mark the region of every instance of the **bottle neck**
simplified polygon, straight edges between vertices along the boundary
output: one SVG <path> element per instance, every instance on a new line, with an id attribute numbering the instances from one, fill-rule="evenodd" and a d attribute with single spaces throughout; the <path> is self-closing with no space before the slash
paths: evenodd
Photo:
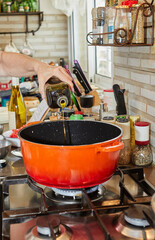
<path id="1" fill-rule="evenodd" d="M 19 78 L 17 78 L 13 77 L 12 80 L 12 87 L 16 87 L 19 86 Z"/>

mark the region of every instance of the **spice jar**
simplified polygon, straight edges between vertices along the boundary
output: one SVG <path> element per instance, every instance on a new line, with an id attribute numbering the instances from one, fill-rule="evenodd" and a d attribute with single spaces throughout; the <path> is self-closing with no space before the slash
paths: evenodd
<path id="1" fill-rule="evenodd" d="M 129 6 L 124 5 L 120 5 L 115 7 L 116 8 L 116 12 L 114 26 L 115 32 L 116 30 L 122 28 L 117 33 L 116 39 L 118 43 L 122 43 L 126 42 L 129 38 L 129 25 L 128 16 Z M 124 30 L 122 30 L 123 27 Z"/>
<path id="2" fill-rule="evenodd" d="M 105 9 L 107 8 L 103 7 L 98 7 L 97 10 L 97 33 L 102 34 L 104 33 L 105 15 Z M 102 45 L 103 43 L 103 35 L 98 35 L 97 38 L 97 44 Z"/>
<path id="3" fill-rule="evenodd" d="M 110 7 L 109 9 L 108 7 L 108 12 L 107 16 L 108 20 L 107 19 L 108 24 L 107 22 L 108 26 L 108 31 L 109 33 L 114 31 L 114 27 L 115 13 L 116 11 L 114 7 Z M 114 35 L 115 34 L 110 33 L 112 34 L 108 34 L 108 43 L 113 44 L 114 40 L 113 41 Z"/>
<path id="4" fill-rule="evenodd" d="M 130 121 L 126 118 L 118 117 L 116 122 L 116 126 L 117 125 L 122 128 L 123 132 L 122 139 L 123 144 L 124 142 L 124 147 L 120 152 L 119 162 L 117 162 L 121 165 L 126 165 L 130 163 L 131 159 L 131 155 L 130 138 Z"/>
<path id="5" fill-rule="evenodd" d="M 93 34 L 97 34 L 98 31 L 97 26 L 98 26 L 97 23 L 98 23 L 97 20 L 97 8 L 92 8 L 92 30 Z M 93 35 L 92 43 L 95 44 L 97 43 L 97 35 Z"/>
<path id="6" fill-rule="evenodd" d="M 135 30 L 134 35 L 132 41 L 132 43 L 144 43 L 144 21 L 143 10 L 143 6 L 141 6 L 138 13 L 137 21 Z M 140 4 L 134 4 L 133 6 L 132 4 L 131 17 L 131 21 L 132 33 L 134 28 L 136 16 L 138 8 L 139 8 Z"/>
<path id="7" fill-rule="evenodd" d="M 149 123 L 147 122 L 136 122 L 135 125 L 135 146 L 132 155 L 132 161 L 135 165 L 140 166 L 147 166 L 151 164 L 153 160 L 152 150 L 151 150 L 149 142 Z"/>

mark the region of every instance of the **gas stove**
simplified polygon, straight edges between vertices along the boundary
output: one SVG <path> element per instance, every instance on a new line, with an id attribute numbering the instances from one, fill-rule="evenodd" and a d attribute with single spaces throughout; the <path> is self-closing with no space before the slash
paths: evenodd
<path id="1" fill-rule="evenodd" d="M 73 240 L 107 240 L 142 239 L 146 240 L 151 239 L 155 239 L 155 217 L 150 204 L 151 198 L 155 189 L 144 177 L 144 173 L 143 168 L 125 166 L 118 169 L 109 181 L 91 188 L 71 190 L 50 188 L 39 184 L 33 181 L 30 177 L 25 174 L 22 159 L 13 163 L 11 167 L 16 173 L 6 177 L 5 174 L 1 179 L 0 190 L 1 198 L 0 196 L 1 216 L 1 223 L 2 227 L 0 230 L 1 239 L 22 240 L 48 239 Z"/>

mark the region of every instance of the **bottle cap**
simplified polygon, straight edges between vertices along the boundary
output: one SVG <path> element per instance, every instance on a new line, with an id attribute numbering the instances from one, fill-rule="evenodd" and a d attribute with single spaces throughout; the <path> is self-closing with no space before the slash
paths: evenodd
<path id="1" fill-rule="evenodd" d="M 73 113 L 74 115 L 74 110 L 66 109 L 64 109 L 63 112 L 64 112 L 64 116 L 65 118 L 69 118 Z"/>
<path id="2" fill-rule="evenodd" d="M 16 86 L 19 85 L 19 78 L 15 77 L 12 77 L 12 86 Z"/>
<path id="3" fill-rule="evenodd" d="M 80 114 L 73 114 L 70 116 L 70 120 L 82 120 L 83 118 L 84 117 Z"/>
<path id="4" fill-rule="evenodd" d="M 139 121 L 141 122 L 135 122 L 135 143 L 138 145 L 145 145 L 149 144 L 149 127 L 150 123 L 149 122 L 145 122 Z"/>
<path id="5" fill-rule="evenodd" d="M 126 5 L 130 7 L 132 7 L 133 4 L 137 4 L 139 2 L 134 0 L 132 1 L 124 1 L 123 0 L 122 5 Z"/>

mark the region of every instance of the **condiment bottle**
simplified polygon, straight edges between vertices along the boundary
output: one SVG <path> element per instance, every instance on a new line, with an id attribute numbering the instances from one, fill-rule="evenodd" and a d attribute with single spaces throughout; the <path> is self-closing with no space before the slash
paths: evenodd
<path id="1" fill-rule="evenodd" d="M 117 162 L 121 165 L 126 165 L 130 163 L 131 159 L 131 155 L 130 138 L 130 121 L 126 118 L 118 117 L 115 123 L 117 123 L 115 124 L 122 128 L 123 132 L 122 139 L 123 144 L 124 142 L 124 147 L 120 152 L 119 162 Z"/>
<path id="2" fill-rule="evenodd" d="M 143 14 L 144 8 L 145 7 L 141 6 L 138 13 L 137 21 L 135 30 L 134 35 L 132 41 L 132 43 L 144 43 L 144 16 Z M 135 25 L 135 23 L 137 11 L 140 5 L 141 4 L 134 4 L 133 6 L 132 4 L 131 15 L 131 21 L 132 33 Z"/>
<path id="3" fill-rule="evenodd" d="M 135 146 L 132 155 L 132 161 L 135 165 L 140 166 L 147 166 L 151 164 L 153 160 L 152 150 L 151 150 L 149 142 L 149 122 L 136 122 L 135 125 Z"/>
<path id="4" fill-rule="evenodd" d="M 92 28 L 93 34 L 97 34 L 97 8 L 92 8 Z M 93 35 L 92 43 L 95 44 L 97 43 L 97 35 Z"/>
<path id="5" fill-rule="evenodd" d="M 97 19 L 98 17 L 97 24 L 97 33 L 101 34 L 102 35 L 98 35 L 97 40 L 97 44 L 102 45 L 103 43 L 103 36 L 102 34 L 104 33 L 104 29 L 103 29 L 105 22 L 105 9 L 107 8 L 103 7 L 98 7 L 97 10 Z"/>
<path id="6" fill-rule="evenodd" d="M 49 107 L 52 108 L 64 108 L 70 105 L 71 103 L 71 97 L 69 85 L 61 81 L 57 78 L 52 77 L 52 78 L 49 79 L 45 85 L 46 100 Z"/>
<path id="7" fill-rule="evenodd" d="M 9 125 L 9 129 L 17 129 L 21 127 L 25 124 L 26 124 L 26 111 L 25 106 L 22 95 L 19 88 L 19 78 L 13 77 L 12 80 L 12 90 L 10 99 L 8 107 Z"/>
<path id="8" fill-rule="evenodd" d="M 127 42 L 127 41 L 129 38 L 129 23 L 128 16 L 129 6 L 119 5 L 114 8 L 116 8 L 116 12 L 114 26 L 115 32 L 118 29 L 122 29 L 118 31 L 116 37 L 115 41 L 118 41 L 115 43 L 122 43 Z M 123 29 L 125 30 L 122 30 Z"/>

